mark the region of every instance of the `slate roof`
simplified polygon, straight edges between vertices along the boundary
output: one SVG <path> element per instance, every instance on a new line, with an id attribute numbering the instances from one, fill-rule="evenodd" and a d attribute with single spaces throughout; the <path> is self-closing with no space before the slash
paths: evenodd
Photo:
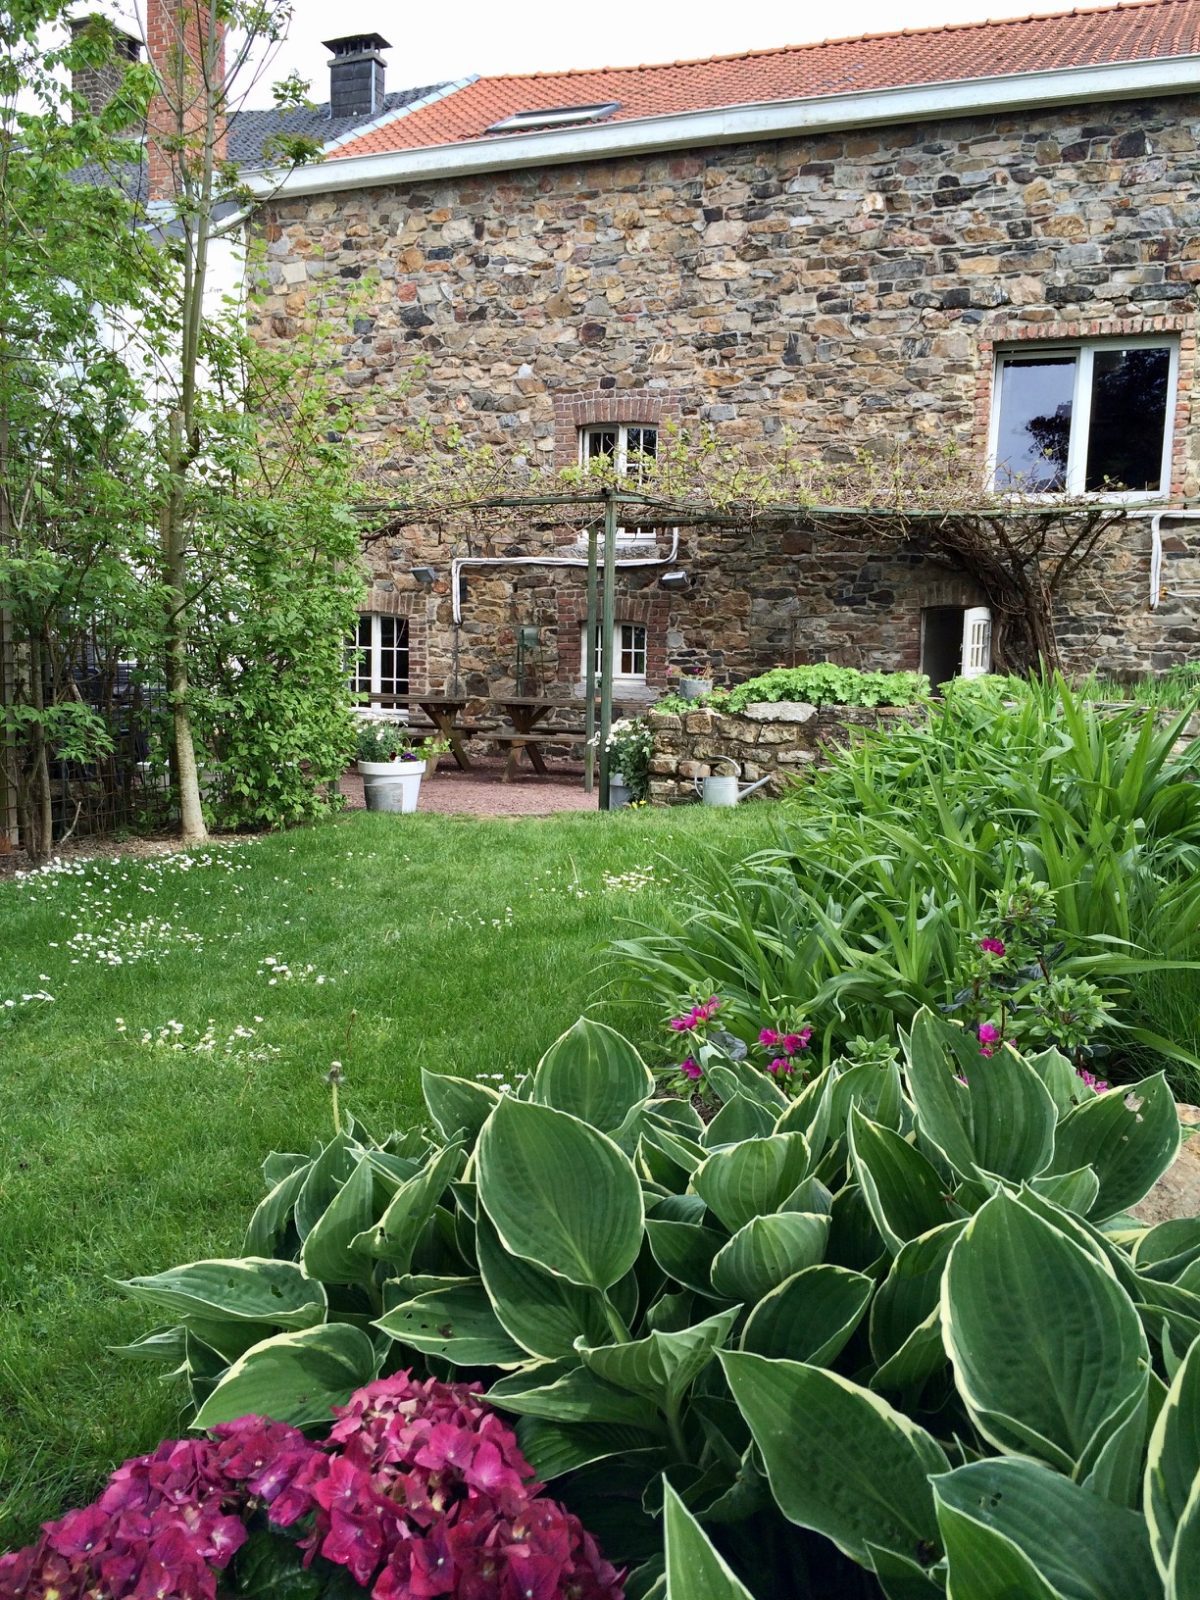
<path id="1" fill-rule="evenodd" d="M 915 29 L 690 61 L 526 75 L 484 76 L 409 114 L 342 144 L 330 159 L 447 145 L 485 137 L 493 123 L 522 111 L 620 101 L 612 121 L 783 100 L 799 99 L 1200 53 L 1200 0 L 1133 0 L 1129 3 L 1012 19 Z M 580 148 L 586 148 L 587 129 L 603 122 L 580 125 Z"/>
<path id="2" fill-rule="evenodd" d="M 327 144 L 353 132 L 355 128 L 372 123 L 380 116 L 396 113 L 445 87 L 439 84 L 412 88 L 385 94 L 381 109 L 370 114 L 333 119 L 330 115 L 330 102 L 284 111 L 274 108 L 262 110 L 241 110 L 230 116 L 227 150 L 231 160 L 248 169 L 264 165 L 263 151 L 269 138 L 281 134 L 312 136 Z M 144 206 L 148 197 L 148 169 L 145 161 L 107 168 L 90 162 L 77 170 L 75 181 L 94 186 L 118 184 L 135 204 Z"/>
<path id="3" fill-rule="evenodd" d="M 237 111 L 229 120 L 228 154 L 231 160 L 248 167 L 262 165 L 264 145 L 269 138 L 282 133 L 313 137 L 328 143 L 353 132 L 356 127 L 382 116 L 397 112 L 442 88 L 440 84 L 402 90 L 386 94 L 380 109 L 368 115 L 331 118 L 329 101 L 312 107 L 286 111 L 275 109 Z"/>

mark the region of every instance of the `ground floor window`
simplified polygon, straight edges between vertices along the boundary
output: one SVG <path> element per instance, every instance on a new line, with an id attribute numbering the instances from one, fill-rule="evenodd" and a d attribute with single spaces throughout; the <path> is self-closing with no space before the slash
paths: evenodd
<path id="1" fill-rule="evenodd" d="M 359 617 L 355 636 L 348 643 L 351 691 L 356 695 L 375 697 L 409 694 L 409 651 L 407 619 L 364 612 Z"/>
<path id="2" fill-rule="evenodd" d="M 614 628 L 614 643 L 616 647 L 613 666 L 614 680 L 646 682 L 647 632 L 645 625 L 619 621 Z M 597 625 L 594 642 L 596 676 L 599 681 L 603 667 L 603 644 L 600 625 Z M 583 631 L 582 672 L 586 677 L 587 664 L 586 653 L 586 624 Z"/>
<path id="3" fill-rule="evenodd" d="M 988 607 L 958 607 L 938 606 L 923 609 L 921 619 L 921 668 L 935 688 L 955 677 L 976 677 L 991 672 L 991 648 L 992 618 Z"/>

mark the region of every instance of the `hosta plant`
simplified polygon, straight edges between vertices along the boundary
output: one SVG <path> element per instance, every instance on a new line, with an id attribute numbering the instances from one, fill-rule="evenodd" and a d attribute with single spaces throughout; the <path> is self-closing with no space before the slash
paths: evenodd
<path id="1" fill-rule="evenodd" d="M 434 1132 L 372 1141 L 354 1124 L 312 1155 L 272 1156 L 243 1260 L 193 1263 L 127 1285 L 171 1320 L 133 1348 L 176 1361 L 190 1383 L 200 1428 L 252 1411 L 301 1427 L 323 1420 L 356 1386 L 402 1366 L 484 1382 L 490 1403 L 511 1415 L 532 1468 L 632 1574 L 630 1596 L 776 1595 L 975 1600 L 1006 1594 L 1123 1600 L 1191 1595 L 1200 1458 L 1200 1219 L 1143 1228 L 1127 1215 L 1177 1153 L 1178 1115 L 1162 1077 L 1100 1094 L 1054 1049 L 1027 1057 L 925 1009 L 900 1037 L 901 1061 L 882 1049 L 825 1066 L 790 1094 L 751 1060 L 708 1060 L 705 1085 L 719 1108 L 707 1123 L 686 1099 L 660 1097 L 636 1049 L 609 1028 L 583 1020 L 555 1043 L 516 1093 L 499 1095 L 480 1082 L 427 1075 L 423 1087 Z"/>

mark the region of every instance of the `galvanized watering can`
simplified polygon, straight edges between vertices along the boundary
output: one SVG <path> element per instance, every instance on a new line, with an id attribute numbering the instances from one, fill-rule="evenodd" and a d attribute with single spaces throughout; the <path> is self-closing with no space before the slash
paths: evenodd
<path id="1" fill-rule="evenodd" d="M 732 774 L 713 774 L 703 779 L 694 780 L 695 788 L 704 805 L 716 807 L 733 807 L 742 798 L 769 782 L 770 775 L 743 786 L 739 786 L 740 768 L 732 758 L 716 758 L 734 768 Z"/>

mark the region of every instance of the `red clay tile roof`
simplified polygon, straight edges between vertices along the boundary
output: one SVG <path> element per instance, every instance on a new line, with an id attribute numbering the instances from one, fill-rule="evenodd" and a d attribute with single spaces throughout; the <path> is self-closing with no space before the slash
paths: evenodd
<path id="1" fill-rule="evenodd" d="M 492 124 L 519 111 L 620 101 L 614 121 L 756 103 L 1200 53 L 1200 0 L 1133 0 L 1127 3 L 1055 14 L 880 34 L 684 62 L 482 78 L 415 112 L 400 117 L 340 147 L 331 159 L 443 145 L 481 138 Z"/>

